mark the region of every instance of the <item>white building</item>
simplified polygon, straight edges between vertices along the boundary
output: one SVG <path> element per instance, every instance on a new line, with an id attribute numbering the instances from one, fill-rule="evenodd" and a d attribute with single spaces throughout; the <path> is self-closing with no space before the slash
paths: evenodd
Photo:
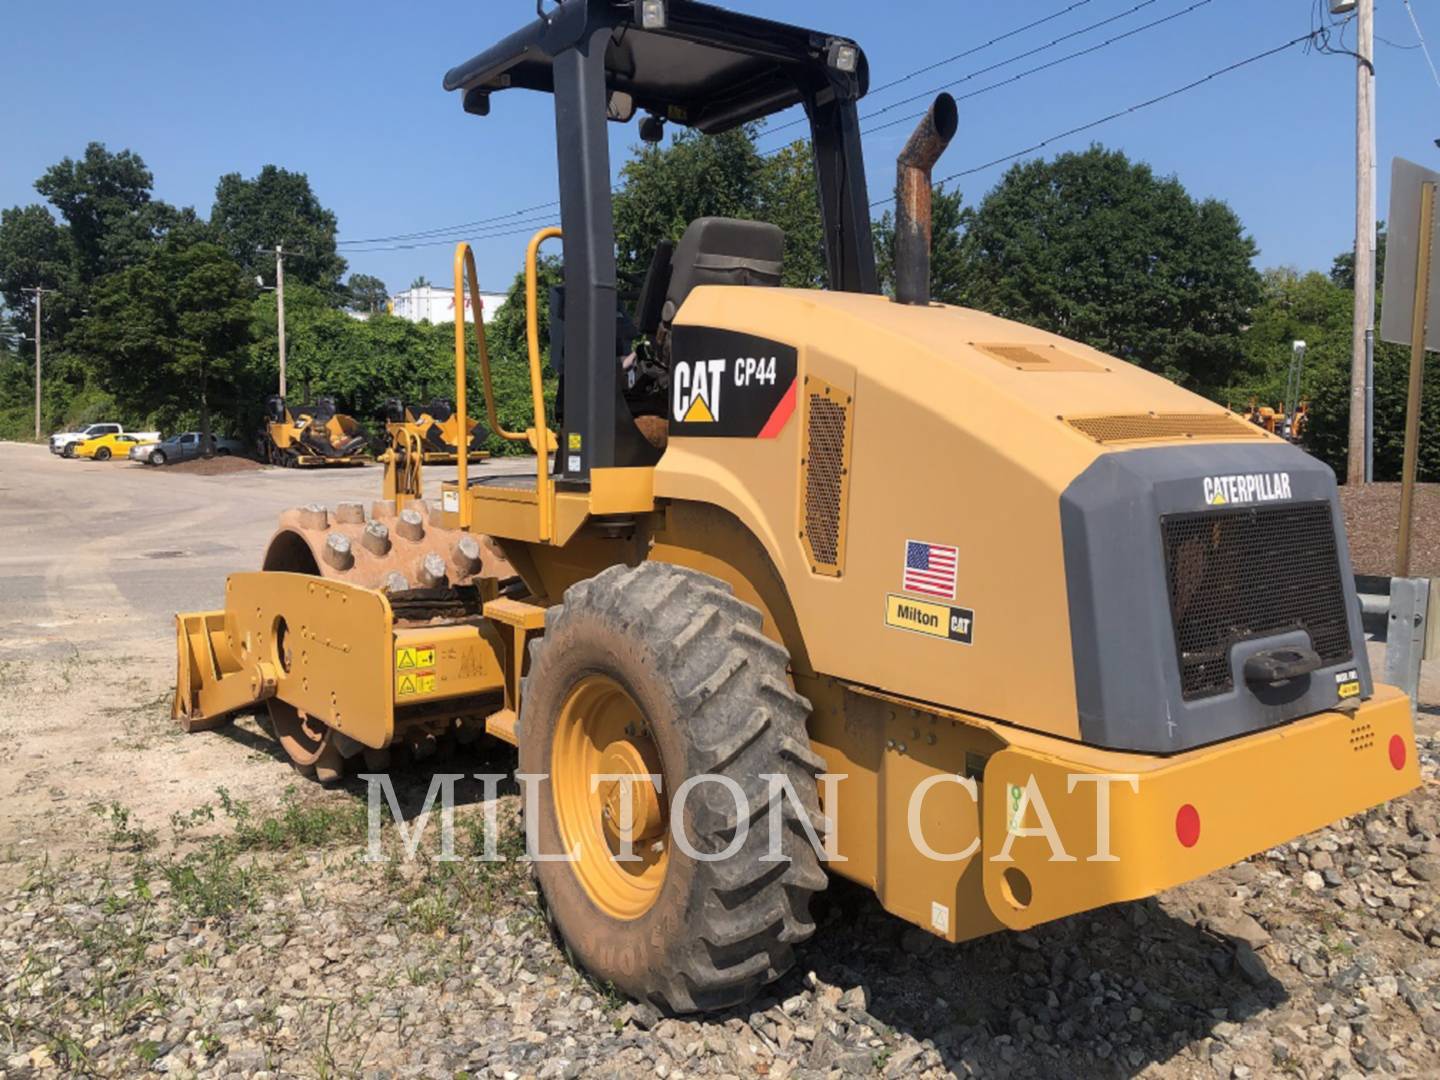
<path id="1" fill-rule="evenodd" d="M 390 302 L 392 314 L 415 322 L 428 321 L 432 323 L 454 322 L 454 290 L 430 286 L 422 286 L 409 289 L 392 296 Z M 507 297 L 503 294 L 481 292 L 479 296 L 482 306 L 483 322 L 489 324 Z M 466 322 L 473 322 L 473 302 L 467 291 L 464 316 Z"/>

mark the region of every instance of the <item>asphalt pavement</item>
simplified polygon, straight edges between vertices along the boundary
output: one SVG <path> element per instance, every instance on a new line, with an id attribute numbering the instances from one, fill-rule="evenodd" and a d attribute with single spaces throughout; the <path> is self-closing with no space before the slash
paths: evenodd
<path id="1" fill-rule="evenodd" d="M 258 568 L 280 511 L 308 503 L 369 502 L 381 497 L 382 466 L 312 470 L 263 468 L 214 476 L 116 461 L 100 462 L 59 458 L 40 445 L 0 442 L 0 660 L 55 659 L 102 644 L 110 654 L 171 652 L 175 611 L 220 607 L 226 574 Z M 441 481 L 455 478 L 454 466 L 425 468 L 426 495 L 437 499 Z M 471 474 L 524 469 L 524 458 L 471 466 Z"/>

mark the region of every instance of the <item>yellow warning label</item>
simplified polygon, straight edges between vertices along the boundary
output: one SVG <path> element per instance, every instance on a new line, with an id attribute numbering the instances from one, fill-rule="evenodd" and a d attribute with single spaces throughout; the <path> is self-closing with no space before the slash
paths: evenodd
<path id="1" fill-rule="evenodd" d="M 567 434 L 567 443 L 569 451 L 580 451 L 582 448 L 582 433 L 572 432 Z"/>
<path id="2" fill-rule="evenodd" d="M 401 674 L 397 676 L 396 687 L 396 697 L 430 693 L 434 692 L 436 683 L 436 674 L 432 671 Z"/>
<path id="3" fill-rule="evenodd" d="M 1338 694 L 1341 699 L 1353 697 L 1360 693 L 1360 683 L 1357 681 L 1352 681 L 1339 685 L 1338 690 Z"/>
<path id="4" fill-rule="evenodd" d="M 404 647 L 396 651 L 396 671 L 407 671 L 433 667 L 435 663 L 435 649 L 432 645 L 428 647 Z"/>

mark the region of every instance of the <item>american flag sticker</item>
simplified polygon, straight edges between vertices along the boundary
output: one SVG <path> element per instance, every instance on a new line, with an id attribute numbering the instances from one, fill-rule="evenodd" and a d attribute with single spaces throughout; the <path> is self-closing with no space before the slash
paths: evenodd
<path id="1" fill-rule="evenodd" d="M 955 598 L 958 551 L 957 547 L 910 540 L 906 541 L 902 589 L 907 592 L 949 600 Z"/>

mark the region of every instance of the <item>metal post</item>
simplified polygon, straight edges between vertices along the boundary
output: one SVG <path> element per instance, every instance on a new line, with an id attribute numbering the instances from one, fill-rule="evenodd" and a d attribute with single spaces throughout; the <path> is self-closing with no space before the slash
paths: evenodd
<path id="1" fill-rule="evenodd" d="M 282 245 L 275 245 L 276 263 L 276 287 L 279 365 L 279 384 L 278 393 L 283 398 L 287 392 L 286 365 L 286 348 L 284 298 L 284 254 Z"/>
<path id="2" fill-rule="evenodd" d="M 1428 314 L 1428 300 L 1432 255 L 1436 193 L 1436 183 L 1428 182 L 1421 185 L 1421 200 L 1414 307 L 1412 314 L 1409 383 L 1406 417 L 1396 577 L 1409 577 L 1413 502 L 1417 463 L 1422 384 Z"/>
<path id="3" fill-rule="evenodd" d="M 1374 361 L 1375 333 L 1373 325 L 1366 332 L 1365 355 L 1365 456 L 1364 483 L 1374 483 Z"/>
<path id="4" fill-rule="evenodd" d="M 1412 699 L 1412 717 L 1418 708 L 1421 667 L 1426 651 L 1431 581 L 1427 579 L 1396 577 L 1391 583 L 1385 655 L 1385 681 L 1404 690 Z"/>
<path id="5" fill-rule="evenodd" d="M 37 442 L 41 437 L 41 311 L 44 289 L 37 286 L 35 290 L 35 327 L 34 402 L 34 434 Z"/>
<path id="6" fill-rule="evenodd" d="M 1357 11 L 1356 226 L 1354 257 L 1354 297 L 1351 387 L 1347 469 L 1347 484 L 1361 484 L 1365 478 L 1365 412 L 1367 391 L 1366 332 L 1373 324 L 1375 296 L 1375 215 L 1372 129 L 1374 121 L 1373 15 L 1375 0 L 1359 0 Z"/>

